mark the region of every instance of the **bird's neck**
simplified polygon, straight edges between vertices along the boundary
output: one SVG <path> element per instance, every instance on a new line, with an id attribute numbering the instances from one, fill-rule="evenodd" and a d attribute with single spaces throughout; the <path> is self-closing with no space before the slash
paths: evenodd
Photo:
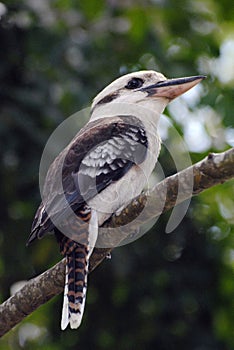
<path id="1" fill-rule="evenodd" d="M 102 118 L 106 117 L 123 116 L 123 115 L 132 116 L 139 118 L 144 125 L 144 122 L 150 123 L 155 126 L 157 126 L 160 116 L 163 112 L 167 104 L 166 99 L 165 102 L 161 100 L 159 104 L 152 101 L 147 101 L 136 103 L 115 103 L 107 104 L 98 108 L 94 109 L 93 113 L 91 115 L 90 121 L 93 121 Z"/>

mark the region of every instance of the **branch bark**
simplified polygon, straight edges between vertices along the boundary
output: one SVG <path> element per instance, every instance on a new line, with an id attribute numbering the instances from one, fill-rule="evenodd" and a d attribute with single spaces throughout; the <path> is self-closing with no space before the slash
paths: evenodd
<path id="1" fill-rule="evenodd" d="M 206 158 L 192 166 L 174 175 L 167 178 L 158 184 L 151 190 L 147 193 L 144 193 L 134 200 L 117 216 L 113 216 L 104 226 L 107 234 L 111 228 L 122 234 L 119 237 L 119 241 L 114 243 L 114 246 L 120 245 L 130 232 L 135 232 L 142 223 L 147 221 L 174 207 L 174 206 L 211 187 L 231 179 L 234 177 L 234 148 L 225 152 L 217 154 L 209 154 Z M 42 274 L 31 280 L 20 290 L 3 303 L 0 307 L 0 337 L 6 333 L 17 324 L 41 305 L 45 303 L 53 297 L 63 291 L 65 272 L 65 258 L 54 266 Z M 113 248 L 95 248 L 91 257 L 89 270 L 92 271 L 98 266 Z M 127 234 L 123 234 L 126 230 Z M 193 181 L 191 183 L 191 176 Z M 125 231 L 123 227 L 126 227 Z"/>

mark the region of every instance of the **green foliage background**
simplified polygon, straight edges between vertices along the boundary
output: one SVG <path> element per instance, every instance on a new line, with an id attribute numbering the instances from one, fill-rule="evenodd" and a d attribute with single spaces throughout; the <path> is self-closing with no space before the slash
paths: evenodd
<path id="1" fill-rule="evenodd" d="M 140 69 L 153 69 L 163 72 L 167 77 L 207 74 L 208 78 L 202 85 L 202 91 L 197 101 L 187 108 L 195 117 L 200 110 L 204 118 L 203 124 L 208 145 L 199 152 L 192 148 L 191 157 L 194 162 L 202 158 L 210 151 L 222 151 L 234 145 L 233 88 L 233 66 L 222 65 L 225 46 L 231 52 L 226 55 L 233 58 L 234 6 L 231 0 L 153 0 L 149 1 L 113 0 L 69 1 L 65 0 L 37 1 L 29 0 L 9 1 L 0 4 L 0 153 L 1 157 L 0 174 L 1 209 L 0 214 L 0 296 L 3 302 L 10 294 L 10 289 L 15 282 L 29 279 L 47 269 L 60 259 L 59 249 L 53 237 L 48 237 L 26 249 L 25 245 L 34 213 L 40 201 L 38 185 L 38 170 L 42 151 L 47 139 L 52 132 L 64 119 L 87 105 L 100 89 L 121 74 Z M 35 312 L 0 341 L 0 349 L 113 349 L 156 349 L 165 350 L 176 349 L 205 350 L 234 349 L 234 220 L 233 209 L 234 187 L 233 181 L 209 190 L 193 199 L 186 217 L 172 234 L 164 234 L 169 214 L 163 215 L 149 233 L 135 243 L 114 250 L 111 261 L 105 261 L 90 277 L 86 310 L 81 328 L 75 331 L 60 332 L 60 323 L 62 296 L 58 296 Z M 175 117 L 172 106 L 166 112 L 182 136 L 187 126 Z M 166 166 L 168 175 L 175 171 L 164 150 L 159 161 Z"/>

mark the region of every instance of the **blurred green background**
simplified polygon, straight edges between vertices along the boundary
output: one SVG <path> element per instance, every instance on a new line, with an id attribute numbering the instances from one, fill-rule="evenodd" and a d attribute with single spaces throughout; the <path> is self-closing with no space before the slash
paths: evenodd
<path id="1" fill-rule="evenodd" d="M 74 1 L 60 0 L 23 0 L 0 3 L 0 150 L 1 157 L 0 174 L 1 221 L 0 230 L 0 296 L 2 301 L 8 298 L 15 282 L 27 280 L 49 268 L 60 259 L 59 249 L 53 237 L 49 236 L 27 248 L 25 247 L 34 213 L 40 201 L 38 182 L 38 170 L 42 151 L 49 136 L 63 120 L 80 109 L 89 105 L 91 100 L 103 87 L 121 74 L 141 69 L 155 69 L 170 77 L 207 74 L 208 78 L 192 92 L 172 103 L 166 112 L 176 129 L 185 139 L 193 162 L 200 160 L 211 151 L 219 152 L 234 146 L 234 120 L 233 113 L 234 91 L 234 3 L 230 0 L 153 0 L 149 1 L 117 0 Z M 230 181 L 211 189 L 192 199 L 187 215 L 173 233 L 166 234 L 165 229 L 170 213 L 163 215 L 150 232 L 134 243 L 117 249 L 113 252 L 111 260 L 104 261 L 90 277 L 86 309 L 80 330 L 60 331 L 62 295 L 58 296 L 35 312 L 0 341 L 0 349 L 94 349 L 227 350 L 234 349 L 234 182 Z M 163 147 L 159 161 L 167 175 L 175 172 L 174 164 Z"/>

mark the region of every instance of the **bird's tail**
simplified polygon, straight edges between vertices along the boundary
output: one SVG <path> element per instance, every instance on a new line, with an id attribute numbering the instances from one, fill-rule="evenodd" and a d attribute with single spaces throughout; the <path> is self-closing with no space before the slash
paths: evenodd
<path id="1" fill-rule="evenodd" d="M 70 322 L 70 328 L 78 328 L 81 322 L 84 310 L 87 288 L 88 262 L 89 253 L 87 247 L 68 239 L 69 240 L 68 245 L 70 245 L 70 252 L 66 252 L 66 271 L 64 293 L 63 309 L 62 314 L 61 327 L 63 331 Z"/>
<path id="2" fill-rule="evenodd" d="M 97 238 L 98 230 L 96 213 L 93 213 L 89 225 L 88 244 L 84 244 L 78 243 L 71 239 L 64 236 L 61 243 L 62 252 L 66 259 L 66 269 L 65 280 L 64 295 L 61 325 L 61 329 L 63 330 L 70 324 L 71 329 L 78 328 L 82 320 L 85 304 L 87 289 L 87 282 L 89 263 L 89 258 L 93 250 Z"/>

